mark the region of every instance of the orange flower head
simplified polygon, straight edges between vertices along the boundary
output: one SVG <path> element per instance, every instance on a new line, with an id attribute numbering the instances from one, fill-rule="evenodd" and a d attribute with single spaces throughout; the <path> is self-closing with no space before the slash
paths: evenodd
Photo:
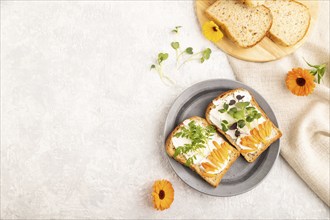
<path id="1" fill-rule="evenodd" d="M 171 205 L 174 199 L 174 190 L 171 183 L 167 180 L 158 180 L 154 182 L 152 196 L 153 196 L 153 200 L 154 208 L 158 210 L 161 210 L 168 209 Z"/>
<path id="2" fill-rule="evenodd" d="M 286 85 L 289 90 L 295 95 L 300 96 L 307 96 L 312 93 L 315 87 L 314 78 L 310 72 L 308 70 L 300 68 L 295 68 L 288 72 L 288 74 L 286 80 Z"/>

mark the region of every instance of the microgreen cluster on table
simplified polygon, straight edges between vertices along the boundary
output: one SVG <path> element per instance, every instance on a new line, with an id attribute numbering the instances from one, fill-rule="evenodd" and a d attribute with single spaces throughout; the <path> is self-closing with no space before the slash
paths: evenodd
<path id="1" fill-rule="evenodd" d="M 202 63 L 203 63 L 210 58 L 212 51 L 210 48 L 207 48 L 198 52 L 194 53 L 194 49 L 191 47 L 187 47 L 184 49 L 181 48 L 180 42 L 174 41 L 169 45 L 175 50 L 176 54 L 176 69 L 178 70 L 184 65 L 189 62 L 195 60 L 199 60 L 201 64 Z M 163 62 L 169 58 L 169 54 L 167 53 L 162 52 L 158 54 L 157 62 L 151 65 L 150 70 L 154 69 L 158 74 L 162 81 L 167 85 L 173 85 L 176 83 L 170 77 L 163 72 Z M 175 34 L 179 34 L 179 32 L 182 27 L 183 26 L 176 26 L 171 32 Z"/>

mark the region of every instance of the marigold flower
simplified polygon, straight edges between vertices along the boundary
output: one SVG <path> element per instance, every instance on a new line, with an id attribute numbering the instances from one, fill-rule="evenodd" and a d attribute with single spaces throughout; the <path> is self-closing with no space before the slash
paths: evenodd
<path id="1" fill-rule="evenodd" d="M 158 210 L 161 210 L 168 209 L 171 205 L 174 199 L 174 190 L 171 183 L 167 180 L 158 180 L 154 182 L 152 196 L 153 196 L 153 200 L 154 208 Z"/>
<path id="2" fill-rule="evenodd" d="M 312 93 L 315 87 L 314 76 L 312 76 L 310 72 L 308 70 L 300 68 L 295 68 L 288 72 L 288 74 L 286 80 L 286 85 L 289 90 L 295 95 L 300 96 L 307 96 Z"/>

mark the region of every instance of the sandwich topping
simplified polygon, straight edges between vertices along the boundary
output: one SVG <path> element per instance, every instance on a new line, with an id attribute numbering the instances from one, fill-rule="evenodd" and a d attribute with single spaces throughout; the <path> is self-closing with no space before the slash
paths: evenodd
<path id="1" fill-rule="evenodd" d="M 242 154 L 244 152 L 249 153 L 254 152 L 263 146 L 269 140 L 276 136 L 275 130 L 273 131 L 271 122 L 266 118 L 262 114 L 256 107 L 251 104 L 252 97 L 248 91 L 244 90 L 239 90 L 221 99 L 213 101 L 213 103 L 216 107 L 210 111 L 210 120 L 219 127 L 236 142 L 236 144 L 240 146 Z M 254 144 L 249 143 L 253 142 Z"/>
<path id="2" fill-rule="evenodd" d="M 185 157 L 186 161 L 186 166 L 190 166 L 192 164 L 197 165 L 203 171 L 210 176 L 215 175 L 221 172 L 227 165 L 229 161 L 229 153 L 230 147 L 216 132 L 215 128 L 211 125 L 205 126 L 199 121 L 189 120 L 185 120 L 181 129 L 176 132 L 172 138 L 172 142 L 175 149 L 174 158 L 181 154 Z"/>

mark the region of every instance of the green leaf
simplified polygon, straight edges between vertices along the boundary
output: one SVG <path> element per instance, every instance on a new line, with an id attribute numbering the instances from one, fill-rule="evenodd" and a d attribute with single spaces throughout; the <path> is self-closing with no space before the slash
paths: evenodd
<path id="1" fill-rule="evenodd" d="M 247 116 L 246 121 L 250 123 L 251 122 L 255 119 L 251 116 Z"/>
<path id="2" fill-rule="evenodd" d="M 253 116 L 254 115 L 258 113 L 258 112 L 255 108 L 252 112 L 251 110 L 249 115 Z"/>
<path id="3" fill-rule="evenodd" d="M 220 125 L 222 126 L 222 130 L 225 132 L 228 131 L 228 127 L 223 123 Z"/>
<path id="4" fill-rule="evenodd" d="M 317 73 L 317 70 L 315 69 L 313 70 L 311 70 L 310 72 L 314 77 Z"/>
<path id="5" fill-rule="evenodd" d="M 245 125 L 245 121 L 244 120 L 240 120 L 236 123 L 238 123 L 238 127 L 241 128 L 243 128 Z"/>
<path id="6" fill-rule="evenodd" d="M 229 106 L 227 103 L 224 103 L 223 108 L 226 110 L 228 110 Z"/>
<path id="7" fill-rule="evenodd" d="M 150 68 L 151 71 L 153 69 L 157 67 L 153 64 L 152 64 Z"/>
<path id="8" fill-rule="evenodd" d="M 202 53 L 202 57 L 206 60 L 208 60 L 209 59 L 212 52 L 210 48 L 205 49 Z"/>
<path id="9" fill-rule="evenodd" d="M 189 127 L 192 128 L 190 127 L 195 127 L 196 125 L 195 126 L 195 121 L 190 121 L 188 124 Z"/>
<path id="10" fill-rule="evenodd" d="M 173 49 L 177 50 L 180 46 L 179 42 L 172 42 L 171 45 Z"/>
<path id="11" fill-rule="evenodd" d="M 220 109 L 219 112 L 221 113 L 225 113 L 227 111 L 224 109 Z"/>
<path id="12" fill-rule="evenodd" d="M 228 123 L 228 121 L 226 120 L 222 120 L 222 124 L 223 123 L 227 125 Z"/>
<path id="13" fill-rule="evenodd" d="M 232 107 L 234 108 L 229 109 L 229 112 L 233 112 L 233 113 L 237 112 L 237 108 L 236 107 Z"/>
<path id="14" fill-rule="evenodd" d="M 216 132 L 216 128 L 214 126 L 210 125 L 208 125 L 207 128 L 208 135 L 206 136 L 211 135 L 212 135 Z"/>
<path id="15" fill-rule="evenodd" d="M 261 118 L 263 116 L 259 113 L 257 114 L 256 114 L 254 118 L 257 119 Z"/>
<path id="16" fill-rule="evenodd" d="M 319 71 L 321 76 L 323 77 L 325 73 L 326 67 L 326 66 L 323 67 L 319 70 L 321 71 Z"/>
<path id="17" fill-rule="evenodd" d="M 178 147 L 178 149 L 177 147 L 173 156 L 174 158 L 178 156 L 178 155 L 182 153 L 183 149 L 183 147 Z"/>
<path id="18" fill-rule="evenodd" d="M 251 103 L 249 102 L 238 102 L 237 104 L 236 102 L 236 107 L 241 108 L 239 109 L 244 109 L 246 107 Z"/>
<path id="19" fill-rule="evenodd" d="M 159 53 L 158 56 L 158 64 L 160 64 L 165 60 L 168 58 L 168 53 Z"/>
<path id="20" fill-rule="evenodd" d="M 189 47 L 185 49 L 185 52 L 188 54 L 193 54 L 193 48 L 191 47 Z"/>
<path id="21" fill-rule="evenodd" d="M 185 164 L 188 168 L 189 166 L 190 168 L 191 164 L 193 164 L 193 157 L 189 157 L 191 158 L 188 158 Z"/>
<path id="22" fill-rule="evenodd" d="M 255 107 L 249 106 L 251 107 L 247 107 L 246 109 L 247 111 L 251 111 L 255 110 Z"/>
<path id="23" fill-rule="evenodd" d="M 325 66 L 321 68 L 318 73 L 318 84 L 320 84 L 321 80 L 325 73 L 325 69 L 326 71 Z"/>
<path id="24" fill-rule="evenodd" d="M 234 117 L 234 115 L 237 111 L 237 109 L 238 108 L 234 107 L 228 110 L 230 111 L 226 112 L 232 117 Z"/>
<path id="25" fill-rule="evenodd" d="M 244 110 L 241 110 L 234 113 L 234 118 L 237 119 L 243 119 L 245 117 L 244 112 Z"/>
<path id="26" fill-rule="evenodd" d="M 174 33 L 179 33 L 179 29 L 183 27 L 181 26 L 177 26 L 171 31 Z"/>
<path id="27" fill-rule="evenodd" d="M 313 65 L 309 63 L 304 59 L 308 66 L 312 67 L 313 68 L 315 69 L 310 70 L 310 72 L 312 75 L 317 77 L 317 80 L 316 80 L 319 85 L 321 81 L 321 80 L 325 73 L 326 69 L 326 64 L 317 65 Z"/>
<path id="28" fill-rule="evenodd" d="M 182 132 L 177 132 L 174 136 L 174 137 L 178 137 L 177 138 L 181 136 L 182 134 Z"/>
<path id="29" fill-rule="evenodd" d="M 304 59 L 306 58 L 303 58 L 305 62 L 306 62 L 308 66 L 312 67 L 317 68 L 320 66 L 318 65 L 313 65 L 309 63 Z"/>

